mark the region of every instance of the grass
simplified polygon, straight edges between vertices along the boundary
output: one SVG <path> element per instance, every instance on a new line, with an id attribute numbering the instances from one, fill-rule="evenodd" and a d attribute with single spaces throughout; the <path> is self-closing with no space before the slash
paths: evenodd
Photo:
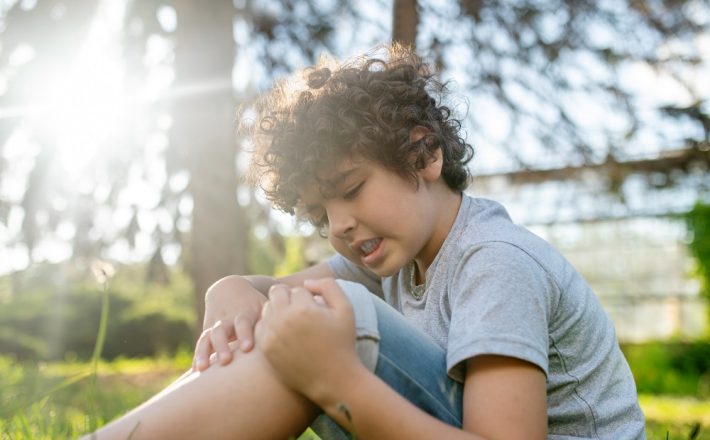
<path id="1" fill-rule="evenodd" d="M 691 439 L 691 433 L 699 426 L 695 439 L 710 439 L 710 400 L 703 400 L 692 397 L 661 396 L 645 394 L 638 397 L 646 418 L 647 435 L 649 439 Z"/>
<path id="2" fill-rule="evenodd" d="M 97 364 L 96 386 L 92 395 L 91 373 L 94 365 L 90 362 L 65 362 L 32 364 L 16 362 L 6 357 L 0 357 L 0 439 L 64 439 L 75 438 L 88 432 L 95 426 L 100 426 L 147 399 L 180 375 L 190 364 L 190 353 L 184 352 L 174 358 L 144 359 L 131 360 L 119 359 L 109 363 L 101 361 Z M 640 402 L 647 419 L 647 434 L 649 439 L 688 439 L 695 426 L 700 426 L 696 439 L 710 439 L 710 401 L 689 397 L 646 395 L 640 395 Z M 314 440 L 318 438 L 311 432 L 306 432 L 298 440 Z M 95 399 L 95 414 L 91 413 L 91 398 Z"/>
<path id="3" fill-rule="evenodd" d="M 189 356 L 187 362 L 181 359 L 139 360 L 135 361 L 121 360 L 111 363 L 99 362 L 96 366 L 98 371 L 94 384 L 93 373 L 94 363 L 71 362 L 44 364 L 19 364 L 8 358 L 0 358 L 0 439 L 52 439 L 75 438 L 90 431 L 142 402 L 165 386 L 189 366 Z"/>
<path id="4" fill-rule="evenodd" d="M 166 386 L 188 369 L 191 362 L 191 353 L 183 352 L 174 358 L 144 359 L 118 359 L 110 363 L 101 361 L 96 364 L 97 374 L 93 382 L 94 362 L 19 363 L 7 357 L 0 357 L 0 440 L 26 439 L 40 440 L 73 439 L 90 432 L 143 402 Z M 317 436 L 308 429 L 298 440 L 318 440 Z"/>

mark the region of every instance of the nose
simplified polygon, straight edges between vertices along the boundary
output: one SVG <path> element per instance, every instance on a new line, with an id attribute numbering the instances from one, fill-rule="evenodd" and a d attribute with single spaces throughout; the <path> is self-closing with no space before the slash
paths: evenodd
<path id="1" fill-rule="evenodd" d="M 350 233 L 355 229 L 357 222 L 351 211 L 347 207 L 337 203 L 333 203 L 326 208 L 329 225 L 329 236 L 336 237 L 342 239 L 347 238 Z"/>

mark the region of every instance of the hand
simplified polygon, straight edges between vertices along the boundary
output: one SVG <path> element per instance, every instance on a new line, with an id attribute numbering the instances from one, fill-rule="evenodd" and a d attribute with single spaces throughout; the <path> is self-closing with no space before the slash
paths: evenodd
<path id="1" fill-rule="evenodd" d="M 273 286 L 269 293 L 269 301 L 264 307 L 262 318 L 256 326 L 256 344 L 270 362 L 285 385 L 302 394 L 316 403 L 348 380 L 348 370 L 361 366 L 355 350 L 355 323 L 351 305 L 333 278 L 304 281 L 305 288 L 297 287 L 292 289 L 284 285 Z"/>
<path id="2" fill-rule="evenodd" d="M 233 349 L 239 349 L 247 353 L 254 347 L 254 327 L 259 318 L 262 306 L 267 299 L 245 279 L 237 276 L 231 276 L 220 280 L 208 289 L 205 299 L 205 314 L 202 333 L 197 341 L 193 363 L 193 370 L 202 371 L 209 367 L 211 355 L 215 354 L 220 365 L 227 365 L 233 358 Z"/>

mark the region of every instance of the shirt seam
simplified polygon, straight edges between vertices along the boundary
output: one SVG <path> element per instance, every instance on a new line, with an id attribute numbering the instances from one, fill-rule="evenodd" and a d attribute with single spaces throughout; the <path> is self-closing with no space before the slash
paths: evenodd
<path id="1" fill-rule="evenodd" d="M 556 340 L 550 335 L 551 347 L 559 357 L 564 374 L 573 379 L 575 383 L 574 390 L 574 394 L 584 403 L 592 417 L 592 426 L 594 438 L 599 439 L 599 436 L 597 426 L 597 421 L 598 417 L 591 404 L 581 395 L 579 391 L 580 379 L 569 371 L 566 365 L 566 359 L 558 348 Z"/>

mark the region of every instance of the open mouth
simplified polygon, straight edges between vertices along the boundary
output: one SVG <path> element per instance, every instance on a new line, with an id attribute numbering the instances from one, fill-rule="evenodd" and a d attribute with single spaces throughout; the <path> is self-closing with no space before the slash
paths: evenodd
<path id="1" fill-rule="evenodd" d="M 379 246 L 383 238 L 373 238 L 375 239 L 368 240 L 361 244 L 359 247 L 360 252 L 365 256 L 372 254 Z"/>

